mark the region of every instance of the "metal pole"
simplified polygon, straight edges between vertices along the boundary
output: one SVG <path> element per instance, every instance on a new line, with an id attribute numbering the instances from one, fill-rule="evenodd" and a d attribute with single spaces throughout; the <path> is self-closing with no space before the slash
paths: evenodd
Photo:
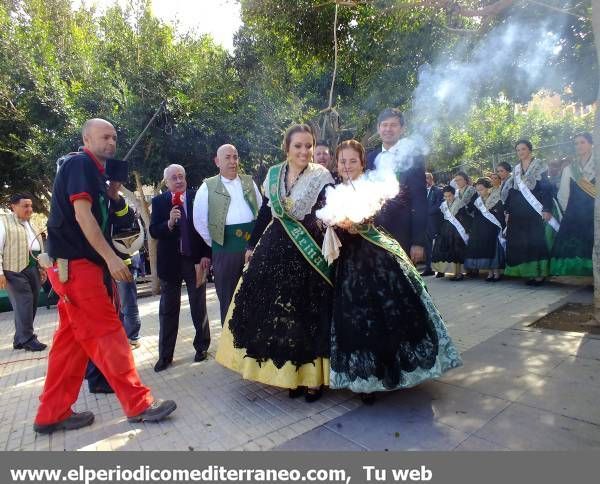
<path id="1" fill-rule="evenodd" d="M 123 159 L 125 162 L 130 156 L 142 138 L 153 122 L 159 114 L 161 110 L 165 107 L 167 101 L 165 99 L 159 106 L 158 108 L 141 133 L 140 134 L 135 141 Z"/>

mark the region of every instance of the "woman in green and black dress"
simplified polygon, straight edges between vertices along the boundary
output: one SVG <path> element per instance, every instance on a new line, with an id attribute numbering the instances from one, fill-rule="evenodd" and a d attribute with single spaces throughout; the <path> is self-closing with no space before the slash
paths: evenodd
<path id="1" fill-rule="evenodd" d="M 507 235 L 506 264 L 505 275 L 527 278 L 527 284 L 537 286 L 542 284 L 544 280 L 549 274 L 549 265 L 550 253 L 546 230 L 554 230 L 548 225 L 552 224 L 557 228 L 556 220 L 552 217 L 552 187 L 547 176 L 547 167 L 542 161 L 533 157 L 532 150 L 532 144 L 527 140 L 521 140 L 516 143 L 515 147 L 520 163 L 515 166 L 512 177 L 507 181 L 508 187 L 508 195 L 505 204 L 505 211 L 507 215 Z"/>
<path id="2" fill-rule="evenodd" d="M 349 390 L 362 394 L 363 402 L 374 403 L 374 392 L 395 390 L 415 386 L 462 364 L 459 354 L 448 334 L 441 316 L 431 299 L 420 275 L 398 242 L 371 224 L 353 224 L 346 220 L 338 225 L 336 230 L 342 243 L 335 272 L 332 327 L 331 334 L 330 387 Z M 355 182 L 362 176 L 365 166 L 365 150 L 358 141 L 350 140 L 340 144 L 336 151 L 338 172 L 346 184 Z"/>
<path id="3" fill-rule="evenodd" d="M 571 165 L 565 167 L 562 174 L 558 195 L 558 201 L 563 211 L 563 215 L 551 254 L 551 275 L 566 276 L 592 276 L 593 269 L 592 262 L 592 253 L 594 241 L 594 203 L 596 192 L 596 179 L 595 168 L 592 154 L 593 140 L 591 133 L 581 133 L 574 138 L 575 148 L 577 157 Z"/>

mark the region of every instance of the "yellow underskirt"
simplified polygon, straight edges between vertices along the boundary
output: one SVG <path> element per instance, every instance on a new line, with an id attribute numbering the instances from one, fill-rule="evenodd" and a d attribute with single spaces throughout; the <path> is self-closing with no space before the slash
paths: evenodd
<path id="1" fill-rule="evenodd" d="M 273 386 L 292 389 L 299 386 L 316 387 L 323 385 L 329 385 L 329 358 L 317 358 L 311 363 L 305 364 L 298 368 L 287 361 L 282 368 L 278 368 L 269 360 L 260 364 L 253 358 L 245 357 L 246 352 L 244 348 L 239 349 L 233 347 L 233 337 L 228 325 L 229 317 L 228 317 L 223 329 L 216 355 L 216 361 L 222 365 L 240 374 L 242 378 Z"/>

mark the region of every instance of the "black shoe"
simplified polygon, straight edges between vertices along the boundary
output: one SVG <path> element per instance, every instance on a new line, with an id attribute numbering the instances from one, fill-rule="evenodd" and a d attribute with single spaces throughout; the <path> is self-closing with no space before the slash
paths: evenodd
<path id="1" fill-rule="evenodd" d="M 529 286 L 534 286 L 536 281 L 534 279 L 530 279 L 526 281 L 525 284 Z"/>
<path id="2" fill-rule="evenodd" d="M 375 393 L 362 393 L 361 396 L 361 401 L 367 405 L 372 405 L 376 402 L 376 397 Z"/>
<path id="3" fill-rule="evenodd" d="M 464 277 L 461 273 L 461 275 L 456 275 L 450 278 L 450 281 L 461 281 L 465 278 Z"/>
<path id="4" fill-rule="evenodd" d="M 321 386 L 318 390 L 312 389 L 307 389 L 305 396 L 305 400 L 307 403 L 311 403 L 315 402 L 321 398 L 323 393 L 323 389 Z"/>
<path id="5" fill-rule="evenodd" d="M 490 275 L 485 278 L 485 282 L 493 282 L 494 280 L 494 276 L 492 275 Z"/>
<path id="6" fill-rule="evenodd" d="M 426 270 L 425 269 L 422 273 L 421 271 L 421 276 L 424 277 L 430 276 L 434 275 L 434 272 L 430 269 Z"/>
<path id="7" fill-rule="evenodd" d="M 435 276 L 437 278 L 444 278 L 445 276 L 446 275 L 442 272 L 437 272 Z"/>
<path id="8" fill-rule="evenodd" d="M 306 391 L 306 387 L 302 386 L 300 386 L 294 389 L 289 389 L 288 396 L 293 399 L 298 398 L 304 395 Z"/>
<path id="9" fill-rule="evenodd" d="M 34 337 L 25 343 L 18 345 L 12 345 L 16 349 L 23 349 L 27 351 L 37 352 L 45 350 L 47 347 L 47 345 L 40 342 Z"/>
<path id="10" fill-rule="evenodd" d="M 94 413 L 88 411 L 77 413 L 73 413 L 67 418 L 57 423 L 42 425 L 34 423 L 33 428 L 35 432 L 43 434 L 49 434 L 59 430 L 74 430 L 91 425 L 94 421 Z"/>
<path id="11" fill-rule="evenodd" d="M 103 383 L 93 387 L 89 386 L 89 392 L 93 394 L 113 394 L 114 390 L 112 389 L 108 383 Z"/>
<path id="12" fill-rule="evenodd" d="M 207 359 L 207 352 L 205 351 L 197 351 L 194 358 L 194 362 L 199 362 L 203 361 Z"/>
<path id="13" fill-rule="evenodd" d="M 491 282 L 499 282 L 502 278 L 503 277 L 499 275 L 494 277 L 493 278 Z"/>
<path id="14" fill-rule="evenodd" d="M 154 367 L 154 371 L 156 372 L 160 372 L 167 369 L 172 363 L 172 359 L 164 359 L 160 358 L 157 362 Z"/>
<path id="15" fill-rule="evenodd" d="M 545 281 L 545 279 L 537 280 L 536 278 L 532 283 L 533 286 L 538 287 L 543 285 Z"/>
<path id="16" fill-rule="evenodd" d="M 128 417 L 128 421 L 132 423 L 139 422 L 157 422 L 162 420 L 172 413 L 177 407 L 176 403 L 171 400 L 156 400 L 143 412 L 136 416 Z"/>

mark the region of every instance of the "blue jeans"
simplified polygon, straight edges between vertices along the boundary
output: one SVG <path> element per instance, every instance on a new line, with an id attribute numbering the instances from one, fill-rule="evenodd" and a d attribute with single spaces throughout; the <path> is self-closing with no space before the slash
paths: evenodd
<path id="1" fill-rule="evenodd" d="M 126 333 L 130 340 L 138 340 L 140 337 L 141 320 L 139 314 L 137 299 L 137 290 L 135 280 L 132 282 L 125 282 L 117 281 L 117 284 L 121 306 L 120 315 L 119 315 Z"/>

